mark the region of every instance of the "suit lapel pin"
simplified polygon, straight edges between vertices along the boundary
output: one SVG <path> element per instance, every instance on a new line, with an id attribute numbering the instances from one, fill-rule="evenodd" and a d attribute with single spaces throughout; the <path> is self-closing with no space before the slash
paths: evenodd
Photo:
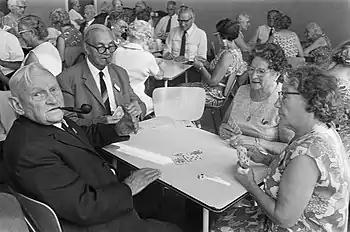
<path id="1" fill-rule="evenodd" d="M 114 85 L 113 85 L 115 89 L 119 92 L 120 92 L 120 88 L 115 82 Z"/>

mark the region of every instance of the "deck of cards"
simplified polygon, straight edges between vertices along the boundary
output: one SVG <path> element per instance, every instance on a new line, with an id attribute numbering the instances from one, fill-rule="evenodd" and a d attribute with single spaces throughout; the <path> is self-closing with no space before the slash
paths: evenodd
<path id="1" fill-rule="evenodd" d="M 237 150 L 238 162 L 241 168 L 246 169 L 248 169 L 250 165 L 250 158 L 248 157 L 247 150 L 245 147 L 241 146 L 237 146 L 236 149 Z"/>
<path id="2" fill-rule="evenodd" d="M 200 150 L 195 150 L 191 152 L 182 153 L 184 152 L 177 153 L 172 155 L 171 157 L 174 163 L 178 165 L 188 164 L 189 163 L 199 160 L 203 159 L 202 158 L 201 154 L 204 152 Z"/>

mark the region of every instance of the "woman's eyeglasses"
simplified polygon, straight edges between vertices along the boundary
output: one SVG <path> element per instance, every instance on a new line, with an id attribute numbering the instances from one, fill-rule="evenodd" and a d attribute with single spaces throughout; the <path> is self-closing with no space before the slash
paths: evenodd
<path id="1" fill-rule="evenodd" d="M 278 91 L 279 98 L 282 102 L 283 101 L 286 99 L 287 95 L 300 95 L 300 93 L 296 92 L 286 92 L 280 91 L 279 93 Z"/>
<path id="2" fill-rule="evenodd" d="M 114 45 L 116 44 L 112 45 L 108 46 L 109 47 L 103 46 L 95 46 L 85 41 L 85 43 L 92 47 L 96 49 L 99 54 L 103 54 L 108 50 L 110 53 L 114 53 L 118 47 L 119 46 Z"/>
<path id="3" fill-rule="evenodd" d="M 255 71 L 256 75 L 257 75 L 261 77 L 265 75 L 267 73 L 271 71 L 269 69 L 257 68 L 256 68 L 249 66 L 247 68 L 248 73 L 253 74 Z"/>

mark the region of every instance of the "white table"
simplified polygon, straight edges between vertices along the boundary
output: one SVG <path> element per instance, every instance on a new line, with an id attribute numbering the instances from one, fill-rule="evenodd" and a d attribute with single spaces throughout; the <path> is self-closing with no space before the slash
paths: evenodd
<path id="1" fill-rule="evenodd" d="M 192 65 L 180 63 L 173 60 L 168 60 L 160 58 L 156 58 L 157 62 L 159 65 L 160 69 L 164 72 L 164 76 L 163 79 L 165 82 L 165 87 L 169 86 L 168 85 L 168 81 L 171 80 L 173 80 L 182 74 L 185 73 L 185 82 L 188 82 L 187 73 L 186 71 L 190 68 L 192 67 Z"/>
<path id="2" fill-rule="evenodd" d="M 234 166 L 237 162 L 236 150 L 229 146 L 227 142 L 221 139 L 216 135 L 197 128 L 186 127 L 176 123 L 160 123 L 153 119 L 155 123 L 146 122 L 142 124 L 140 132 L 136 135 L 132 135 L 129 141 L 122 142 L 122 144 L 156 153 L 168 157 L 175 153 L 182 152 L 189 152 L 198 149 L 203 150 L 202 159 L 185 165 L 168 164 L 162 165 L 120 152 L 112 145 L 105 147 L 104 149 L 120 159 L 138 168 L 150 167 L 160 169 L 162 173 L 160 180 L 167 186 L 195 202 L 199 204 L 203 207 L 203 232 L 209 231 L 209 211 L 218 212 L 222 212 L 234 204 L 242 198 L 246 192 L 245 188 L 238 182 L 234 179 L 233 174 Z M 257 164 L 252 164 L 256 180 L 261 183 L 267 169 L 263 165 Z M 219 177 L 232 184 L 229 186 L 211 181 L 198 179 L 197 175 L 202 173 L 212 177 Z"/>

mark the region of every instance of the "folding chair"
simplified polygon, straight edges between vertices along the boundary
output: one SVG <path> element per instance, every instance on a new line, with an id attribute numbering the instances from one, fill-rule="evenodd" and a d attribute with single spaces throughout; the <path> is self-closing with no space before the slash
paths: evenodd
<path id="1" fill-rule="evenodd" d="M 175 120 L 195 122 L 201 118 L 203 114 L 205 105 L 205 92 L 203 88 L 195 87 L 162 87 L 154 90 L 153 95 L 154 111 L 156 116 L 166 116 L 171 118 Z"/>
<path id="2" fill-rule="evenodd" d="M 223 94 L 225 97 L 225 98 L 221 104 L 213 106 L 211 105 L 206 105 L 205 107 L 211 110 L 212 120 L 213 118 L 213 124 L 215 129 L 215 133 L 218 134 L 219 132 L 219 126 L 216 120 L 215 115 L 217 111 L 219 112 L 220 116 L 220 122 L 221 122 L 224 116 L 223 108 L 224 108 L 230 97 L 235 85 L 238 78 L 235 73 L 232 73 L 228 78 L 228 80 Z"/>
<path id="3" fill-rule="evenodd" d="M 14 191 L 14 190 L 10 189 L 13 194 L 17 199 L 22 207 L 23 210 L 28 220 L 30 225 L 32 226 L 34 231 L 45 232 L 49 231 L 52 232 L 62 232 L 61 226 L 57 217 L 54 211 L 47 205 L 41 202 Z"/>
<path id="4" fill-rule="evenodd" d="M 29 230 L 26 224 L 25 218 L 20 205 L 19 203 L 14 196 L 11 195 L 6 193 L 0 193 L 0 231 L 6 232 L 29 232 Z"/>

